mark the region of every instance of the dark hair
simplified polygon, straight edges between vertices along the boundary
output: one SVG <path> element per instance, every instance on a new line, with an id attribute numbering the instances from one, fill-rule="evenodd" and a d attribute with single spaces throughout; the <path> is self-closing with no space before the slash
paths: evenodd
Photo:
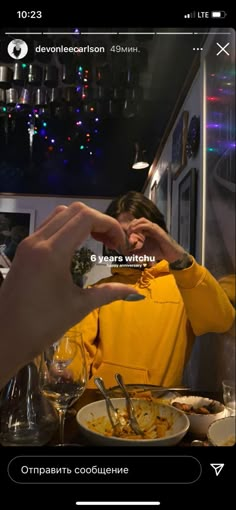
<path id="1" fill-rule="evenodd" d="M 108 207 L 105 213 L 110 216 L 116 218 L 122 213 L 128 212 L 132 214 L 136 219 L 143 217 L 149 220 L 153 223 L 158 224 L 164 231 L 168 232 L 163 214 L 159 210 L 152 201 L 145 197 L 141 192 L 131 191 L 126 194 L 119 197 L 113 200 Z"/>

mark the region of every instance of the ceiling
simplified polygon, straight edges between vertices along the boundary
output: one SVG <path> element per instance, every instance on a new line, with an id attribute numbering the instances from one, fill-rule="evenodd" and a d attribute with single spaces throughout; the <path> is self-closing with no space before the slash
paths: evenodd
<path id="1" fill-rule="evenodd" d="M 2 112 L 0 119 L 0 145 L 2 142 L 0 161 L 0 191 L 22 193 L 54 195 L 73 195 L 88 197 L 113 197 L 131 190 L 141 191 L 148 174 L 148 168 L 143 170 L 133 170 L 132 165 L 135 155 L 135 142 L 139 143 L 151 165 L 175 108 L 178 99 L 181 103 L 180 93 L 196 56 L 193 47 L 200 47 L 204 36 L 200 34 L 196 36 L 164 34 L 172 29 L 149 29 L 149 31 L 162 32 L 162 35 L 114 36 L 77 36 L 76 44 L 74 36 L 46 36 L 41 40 L 35 39 L 34 46 L 40 44 L 49 45 L 50 39 L 56 44 L 68 44 L 69 40 L 74 44 L 85 46 L 89 44 L 105 46 L 106 50 L 105 54 L 83 54 L 76 62 L 76 70 L 81 63 L 83 70 L 81 75 L 73 76 L 75 61 L 70 55 L 64 57 L 39 55 L 30 62 L 42 68 L 43 76 L 40 86 L 26 82 L 23 86 L 31 90 L 34 95 L 30 105 L 22 105 L 22 109 L 16 110 L 16 105 L 7 106 L 8 118 L 10 113 L 11 117 L 8 123 L 8 133 L 6 138 L 6 120 Z M 39 117 L 34 118 L 34 127 L 38 134 L 32 137 L 30 146 L 26 119 L 35 105 L 35 93 L 37 88 L 46 93 L 45 104 L 38 109 Z M 45 75 L 54 66 L 59 70 L 55 83 L 46 80 Z M 51 103 L 49 99 L 54 84 L 57 91 L 57 102 Z M 139 49 L 129 53 L 116 50 L 127 46 Z M 21 87 L 13 81 L 11 87 L 17 89 L 20 98 Z M 14 72 L 14 66 L 11 62 L 7 64 Z M 116 52 L 110 51 L 115 42 Z M 88 97 L 81 98 L 83 91 Z M 87 91 L 81 88 L 88 84 Z M 77 88 L 77 98 L 73 95 Z M 26 61 L 28 69 L 30 61 Z M 86 76 L 85 67 L 89 72 Z"/>

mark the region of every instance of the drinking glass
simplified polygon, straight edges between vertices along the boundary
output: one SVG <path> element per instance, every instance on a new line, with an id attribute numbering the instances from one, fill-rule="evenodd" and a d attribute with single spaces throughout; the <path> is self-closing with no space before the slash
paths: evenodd
<path id="1" fill-rule="evenodd" d="M 52 401 L 58 413 L 59 419 L 59 445 L 64 446 L 64 427 L 66 412 L 83 393 L 85 389 L 87 381 L 87 369 L 85 352 L 82 335 L 75 330 L 71 330 L 66 333 L 55 343 L 43 352 L 41 359 L 40 376 L 40 384 L 43 394 Z"/>
<path id="2" fill-rule="evenodd" d="M 57 414 L 55 409 L 51 402 L 41 393 L 39 385 L 38 368 L 35 359 L 19 370 L 10 380 L 3 389 L 1 393 L 0 404 L 0 443 L 4 446 L 41 446 L 48 443 L 56 432 L 58 423 Z"/>
<path id="3" fill-rule="evenodd" d="M 229 414 L 230 415 L 235 415 L 236 407 L 235 388 L 235 381 L 233 380 L 224 380 L 222 381 L 223 395 L 223 400 Z"/>

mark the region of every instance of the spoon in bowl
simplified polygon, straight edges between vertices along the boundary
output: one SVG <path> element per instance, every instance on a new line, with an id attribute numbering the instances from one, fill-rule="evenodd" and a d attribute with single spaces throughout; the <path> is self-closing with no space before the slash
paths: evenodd
<path id="1" fill-rule="evenodd" d="M 128 413 L 130 425 L 135 434 L 139 435 L 144 436 L 144 432 L 140 429 L 138 422 L 135 415 L 135 410 L 133 404 L 126 387 L 122 378 L 121 374 L 117 373 L 115 375 L 116 380 L 118 384 L 122 390 L 126 400 L 126 405 Z"/>
<path id="2" fill-rule="evenodd" d="M 114 431 L 118 436 L 121 429 L 121 428 L 125 423 L 125 422 L 124 418 L 120 417 L 111 400 L 107 392 L 103 379 L 100 377 L 94 377 L 94 382 L 102 394 L 105 399 L 107 411 L 108 416 L 111 424 Z"/>

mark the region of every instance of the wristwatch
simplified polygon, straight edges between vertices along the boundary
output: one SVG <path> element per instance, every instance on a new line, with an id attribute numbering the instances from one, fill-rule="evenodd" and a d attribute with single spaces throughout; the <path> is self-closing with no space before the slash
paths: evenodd
<path id="1" fill-rule="evenodd" d="M 191 266 L 192 264 L 192 260 L 190 255 L 186 252 L 185 251 L 182 258 L 170 263 L 169 264 L 169 268 L 172 270 L 182 270 L 187 268 Z"/>

